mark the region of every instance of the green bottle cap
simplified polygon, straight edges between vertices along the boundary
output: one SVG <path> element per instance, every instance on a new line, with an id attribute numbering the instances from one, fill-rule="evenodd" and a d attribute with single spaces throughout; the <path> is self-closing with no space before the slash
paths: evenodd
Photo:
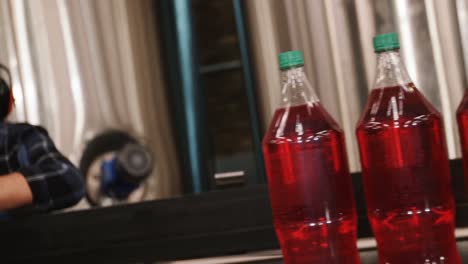
<path id="1" fill-rule="evenodd" d="M 375 52 L 378 53 L 385 51 L 399 49 L 400 47 L 398 35 L 395 31 L 390 33 L 382 34 L 378 35 L 373 38 L 374 48 Z"/>
<path id="2" fill-rule="evenodd" d="M 293 50 L 295 51 L 290 51 L 284 52 L 279 54 L 278 59 L 279 57 L 279 65 L 281 70 L 282 70 L 294 67 L 299 67 L 304 65 L 303 53 L 299 50 Z"/>

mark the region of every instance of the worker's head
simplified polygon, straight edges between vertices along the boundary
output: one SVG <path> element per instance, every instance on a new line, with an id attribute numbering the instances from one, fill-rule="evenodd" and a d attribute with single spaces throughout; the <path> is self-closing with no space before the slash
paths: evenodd
<path id="1" fill-rule="evenodd" d="M 5 65 L 1 64 L 0 65 L 0 69 L 1 73 L 0 78 L 0 121 L 1 121 L 5 120 L 12 110 L 14 102 L 14 99 L 11 84 L 11 75 L 9 70 Z"/>

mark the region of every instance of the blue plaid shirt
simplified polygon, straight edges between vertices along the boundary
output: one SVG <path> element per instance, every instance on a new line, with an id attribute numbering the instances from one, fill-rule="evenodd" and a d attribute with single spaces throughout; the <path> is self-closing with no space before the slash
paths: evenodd
<path id="1" fill-rule="evenodd" d="M 76 167 L 58 151 L 45 129 L 27 124 L 0 123 L 0 177 L 15 172 L 19 172 L 26 178 L 33 195 L 33 205 L 27 207 L 29 211 L 47 211 L 65 208 L 76 204 L 84 196 L 84 187 L 82 177 L 80 173 Z"/>

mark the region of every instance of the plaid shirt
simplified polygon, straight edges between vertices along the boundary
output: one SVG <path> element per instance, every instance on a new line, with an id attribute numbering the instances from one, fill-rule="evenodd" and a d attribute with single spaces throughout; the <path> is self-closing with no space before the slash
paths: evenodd
<path id="1" fill-rule="evenodd" d="M 77 203 L 84 196 L 84 187 L 82 177 L 76 167 L 57 150 L 45 129 L 27 124 L 22 124 L 0 123 L 0 177 L 15 172 L 19 172 L 26 178 L 33 195 L 33 205 L 26 208 L 36 211 L 48 211 L 68 207 Z"/>

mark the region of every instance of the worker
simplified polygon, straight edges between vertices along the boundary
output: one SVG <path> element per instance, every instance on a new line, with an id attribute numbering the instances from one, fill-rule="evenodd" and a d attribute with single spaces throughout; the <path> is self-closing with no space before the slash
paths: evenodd
<path id="1" fill-rule="evenodd" d="M 59 152 L 45 129 L 25 123 L 11 123 L 6 121 L 14 105 L 13 91 L 11 85 L 11 75 L 7 67 L 0 64 L 0 70 L 8 76 L 8 82 L 4 77 L 0 77 L 0 210 L 3 214 L 17 211 L 42 212 L 66 208 L 78 203 L 84 194 L 84 187 L 82 177 L 78 169 L 66 158 Z"/>

